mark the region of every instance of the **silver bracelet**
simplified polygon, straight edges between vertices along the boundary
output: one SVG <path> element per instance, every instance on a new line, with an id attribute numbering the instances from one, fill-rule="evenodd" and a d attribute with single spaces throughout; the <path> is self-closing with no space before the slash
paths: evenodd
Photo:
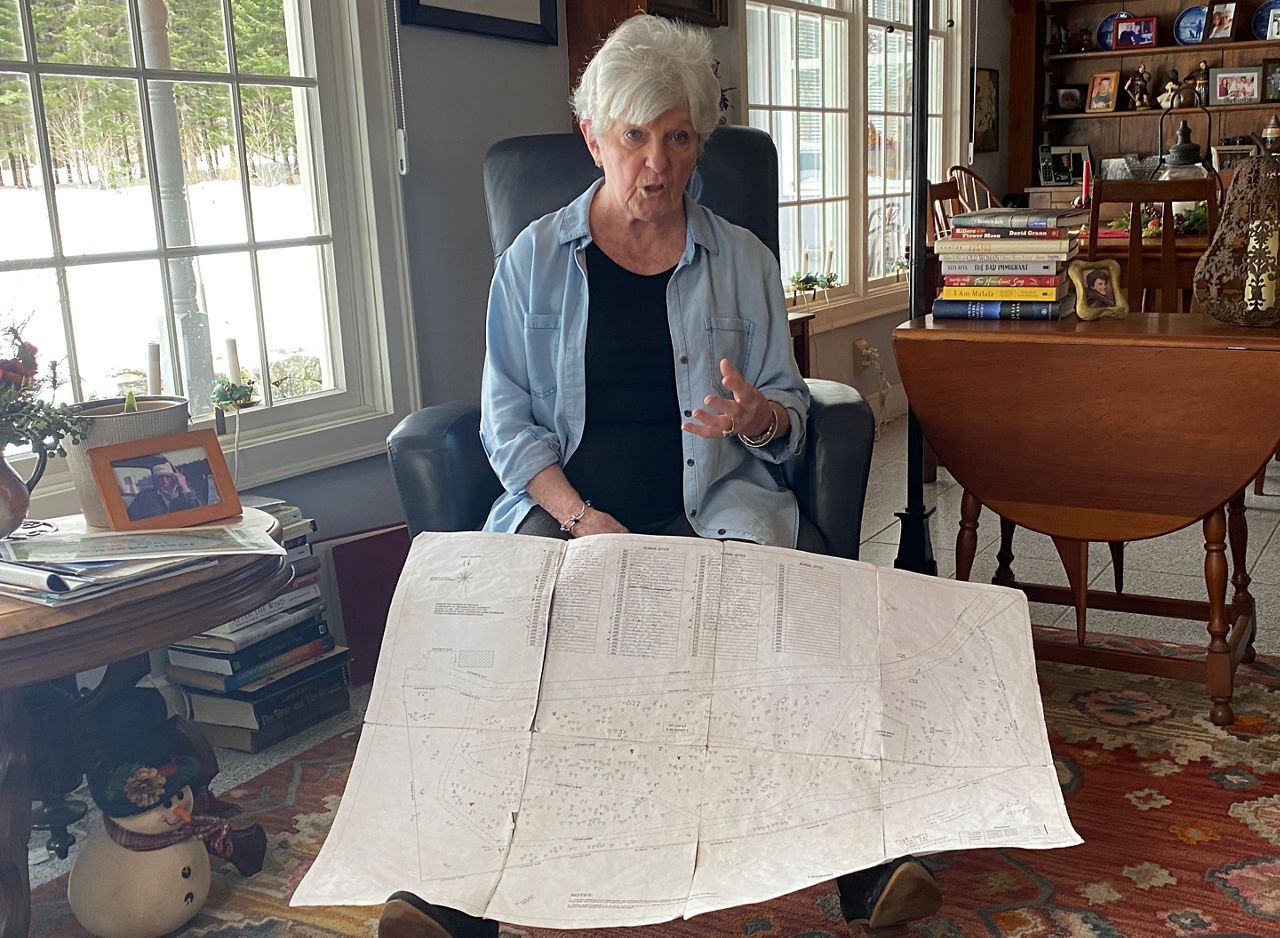
<path id="1" fill-rule="evenodd" d="M 766 446 L 774 440 L 779 424 L 778 411 L 771 400 L 769 406 L 772 417 L 770 425 L 762 435 L 755 437 L 749 437 L 741 433 L 737 434 L 739 440 L 745 445 L 751 448 L 761 448 Z"/>
<path id="2" fill-rule="evenodd" d="M 572 533 L 573 528 L 584 518 L 586 512 L 591 506 L 590 500 L 584 500 L 581 508 L 560 524 L 560 530 L 565 533 Z"/>

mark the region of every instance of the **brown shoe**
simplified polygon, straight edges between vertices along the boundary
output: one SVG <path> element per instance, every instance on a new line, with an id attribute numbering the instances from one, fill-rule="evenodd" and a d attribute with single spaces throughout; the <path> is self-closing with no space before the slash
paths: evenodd
<path id="1" fill-rule="evenodd" d="M 401 891 L 392 894 L 385 902 L 379 921 L 378 938 L 497 938 L 499 930 L 498 923 L 477 918 L 450 908 L 432 905 L 413 893 Z"/>
<path id="2" fill-rule="evenodd" d="M 897 938 L 908 934 L 907 924 L 934 915 L 941 906 L 941 891 L 935 878 L 920 862 L 911 859 L 895 867 L 879 893 L 873 897 L 867 918 L 850 919 L 847 924 L 851 938 Z"/>

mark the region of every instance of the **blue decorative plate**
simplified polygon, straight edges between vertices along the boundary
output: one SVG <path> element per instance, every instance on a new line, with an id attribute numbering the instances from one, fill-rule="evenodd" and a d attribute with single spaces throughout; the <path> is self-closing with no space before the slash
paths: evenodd
<path id="1" fill-rule="evenodd" d="M 1179 13 L 1175 21 L 1174 30 L 1174 38 L 1178 44 L 1198 44 L 1202 41 L 1205 23 L 1207 18 L 1207 6 L 1200 5 L 1186 8 Z"/>
<path id="2" fill-rule="evenodd" d="M 1257 8 L 1252 20 L 1252 30 L 1256 38 L 1260 40 L 1266 40 L 1269 19 L 1272 11 L 1280 8 L 1280 0 L 1267 0 Z"/>
<path id="3" fill-rule="evenodd" d="M 1113 50 L 1113 27 L 1115 20 L 1133 17 L 1129 12 L 1119 11 L 1109 15 L 1102 20 L 1097 31 L 1097 47 L 1102 50 Z M 1277 2 L 1277 0 L 1268 0 L 1268 2 Z"/>

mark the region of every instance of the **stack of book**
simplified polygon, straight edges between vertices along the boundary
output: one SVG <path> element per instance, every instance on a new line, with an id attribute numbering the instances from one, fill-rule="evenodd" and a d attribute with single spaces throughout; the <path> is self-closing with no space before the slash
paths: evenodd
<path id="1" fill-rule="evenodd" d="M 295 577 L 289 590 L 253 611 L 168 647 L 168 677 L 189 693 L 193 718 L 212 745 L 254 753 L 326 718 L 349 709 L 349 650 L 336 644 L 326 622 L 319 586 L 319 559 L 308 556 L 294 562 Z"/>
<path id="2" fill-rule="evenodd" d="M 941 295 L 932 306 L 934 319 L 1058 319 L 1070 312 L 1075 304 L 1064 267 L 1079 251 L 1078 229 L 1088 218 L 1088 209 L 1015 209 L 995 208 L 954 215 L 950 235 L 936 240 L 935 250 L 941 263 L 943 286 Z"/>

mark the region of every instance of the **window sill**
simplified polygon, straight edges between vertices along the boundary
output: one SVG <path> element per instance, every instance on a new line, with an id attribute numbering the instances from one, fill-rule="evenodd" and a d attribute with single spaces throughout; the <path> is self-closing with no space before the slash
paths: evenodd
<path id="1" fill-rule="evenodd" d="M 816 314 L 810 330 L 814 335 L 834 330 L 898 311 L 906 315 L 909 304 L 909 286 L 905 281 L 882 288 L 863 296 L 847 296 L 824 300 L 811 301 L 806 305 L 798 303 L 787 307 L 788 312 L 811 312 Z"/>

